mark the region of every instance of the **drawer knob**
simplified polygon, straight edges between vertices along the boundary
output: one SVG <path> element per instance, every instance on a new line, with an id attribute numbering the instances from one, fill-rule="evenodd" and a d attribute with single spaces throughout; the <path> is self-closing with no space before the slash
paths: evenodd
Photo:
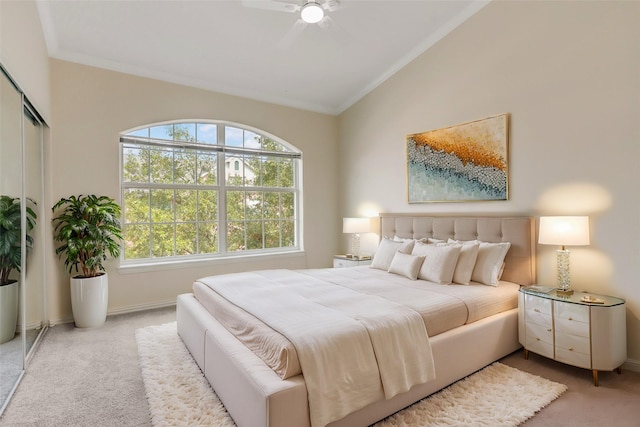
<path id="1" fill-rule="evenodd" d="M 547 332 L 551 332 L 553 330 L 549 328 L 548 327 Z"/>
<path id="2" fill-rule="evenodd" d="M 536 338 L 537 341 L 540 341 L 540 338 Z"/>
<path id="3" fill-rule="evenodd" d="M 574 348 L 573 347 L 569 347 L 569 351 L 574 351 Z"/>
<path id="4" fill-rule="evenodd" d="M 568 320 L 570 320 L 570 321 L 574 319 L 571 317 L 569 317 Z"/>
<path id="5" fill-rule="evenodd" d="M 541 311 L 537 308 L 535 308 L 534 311 L 539 313 Z"/>

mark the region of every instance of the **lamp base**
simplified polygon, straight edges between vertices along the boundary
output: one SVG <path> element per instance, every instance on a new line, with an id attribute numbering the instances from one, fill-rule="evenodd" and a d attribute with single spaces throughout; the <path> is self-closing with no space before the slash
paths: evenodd
<path id="1" fill-rule="evenodd" d="M 559 296 L 569 296 L 573 295 L 574 291 L 571 289 L 564 290 L 560 289 L 557 289 L 556 291 L 556 295 Z"/>

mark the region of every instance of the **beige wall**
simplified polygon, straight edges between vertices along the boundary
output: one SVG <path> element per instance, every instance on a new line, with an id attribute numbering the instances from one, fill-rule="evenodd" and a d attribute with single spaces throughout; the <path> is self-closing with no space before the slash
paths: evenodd
<path id="1" fill-rule="evenodd" d="M 640 194 L 636 188 L 640 178 L 640 44 L 640 2 L 493 2 L 340 116 L 340 155 L 342 176 L 341 210 L 347 215 L 361 215 L 376 212 L 396 212 L 509 213 L 529 215 L 574 214 L 591 216 L 591 246 L 571 248 L 572 283 L 575 289 L 619 296 L 627 299 L 628 335 L 628 357 L 640 367 L 640 296 L 638 282 L 640 270 Z M 404 139 L 406 135 L 501 114 L 510 113 L 510 199 L 502 202 L 406 204 L 406 169 Z M 555 247 L 539 246 L 538 279 L 540 283 L 555 285 Z"/>
<path id="2" fill-rule="evenodd" d="M 305 255 L 299 256 L 286 256 L 242 262 L 212 262 L 186 268 L 170 269 L 159 267 L 143 273 L 119 270 L 115 262 L 109 264 L 109 312 L 113 313 L 173 302 L 178 294 L 189 291 L 194 280 L 204 276 L 230 272 L 264 268 L 289 268 L 326 267 L 331 265 L 331 257 L 338 245 L 337 177 L 332 173 L 337 155 L 337 119 L 333 116 L 307 112 L 215 93 L 58 60 L 51 60 L 52 104 L 56 126 L 52 130 L 51 170 L 50 192 L 54 201 L 73 194 L 96 194 L 107 195 L 120 201 L 119 174 L 119 133 L 136 126 L 177 119 L 218 119 L 244 124 L 266 131 L 294 145 L 303 152 L 304 224 Z M 70 320 L 70 306 L 68 276 L 61 263 L 52 254 L 49 305 L 52 321 Z"/>
<path id="3" fill-rule="evenodd" d="M 45 120 L 49 123 L 50 113 L 49 63 L 46 45 L 35 1 L 0 1 L 0 61 L 20 87 L 26 94 L 28 98 Z"/>

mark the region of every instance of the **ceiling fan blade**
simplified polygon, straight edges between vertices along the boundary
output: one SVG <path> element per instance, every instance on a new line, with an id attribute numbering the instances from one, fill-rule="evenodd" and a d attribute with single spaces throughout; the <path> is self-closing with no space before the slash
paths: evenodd
<path id="1" fill-rule="evenodd" d="M 283 12 L 288 12 L 293 13 L 299 11 L 301 7 L 298 2 L 291 2 L 280 0 L 242 0 L 242 4 L 246 7 Z"/>
<path id="2" fill-rule="evenodd" d="M 331 12 L 338 10 L 344 5 L 338 0 L 325 0 L 323 4 L 322 3 L 323 8 Z"/>
<path id="3" fill-rule="evenodd" d="M 301 19 L 298 19 L 294 24 L 287 32 L 282 39 L 278 42 L 277 47 L 281 49 L 286 49 L 292 46 L 295 41 L 300 35 L 304 30 L 308 24 Z"/>

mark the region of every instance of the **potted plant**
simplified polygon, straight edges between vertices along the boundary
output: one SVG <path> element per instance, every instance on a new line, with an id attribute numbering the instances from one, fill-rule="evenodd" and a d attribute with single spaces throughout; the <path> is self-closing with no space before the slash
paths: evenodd
<path id="1" fill-rule="evenodd" d="M 102 264 L 109 256 L 118 257 L 120 253 L 122 236 L 120 221 L 121 208 L 113 199 L 106 196 L 81 195 L 60 199 L 52 208 L 53 212 L 59 211 L 52 221 L 54 226 L 54 240 L 62 244 L 56 248 L 56 254 L 60 257 L 64 256 L 64 262 L 70 274 L 80 273 L 70 279 L 72 308 L 75 323 L 77 327 L 94 327 L 102 325 L 106 320 L 108 301 L 108 278 Z"/>
<path id="2" fill-rule="evenodd" d="M 22 252 L 21 245 L 21 232 L 22 228 L 21 219 L 21 203 L 20 198 L 15 198 L 1 194 L 0 199 L 0 343 L 11 340 L 15 335 L 18 314 L 19 296 L 18 280 L 11 278 L 12 270 L 21 271 Z M 30 206 L 26 206 L 26 248 L 31 249 L 33 242 L 33 238 L 29 233 L 35 227 L 37 216 Z M 32 200 L 28 200 L 35 204 Z"/>

